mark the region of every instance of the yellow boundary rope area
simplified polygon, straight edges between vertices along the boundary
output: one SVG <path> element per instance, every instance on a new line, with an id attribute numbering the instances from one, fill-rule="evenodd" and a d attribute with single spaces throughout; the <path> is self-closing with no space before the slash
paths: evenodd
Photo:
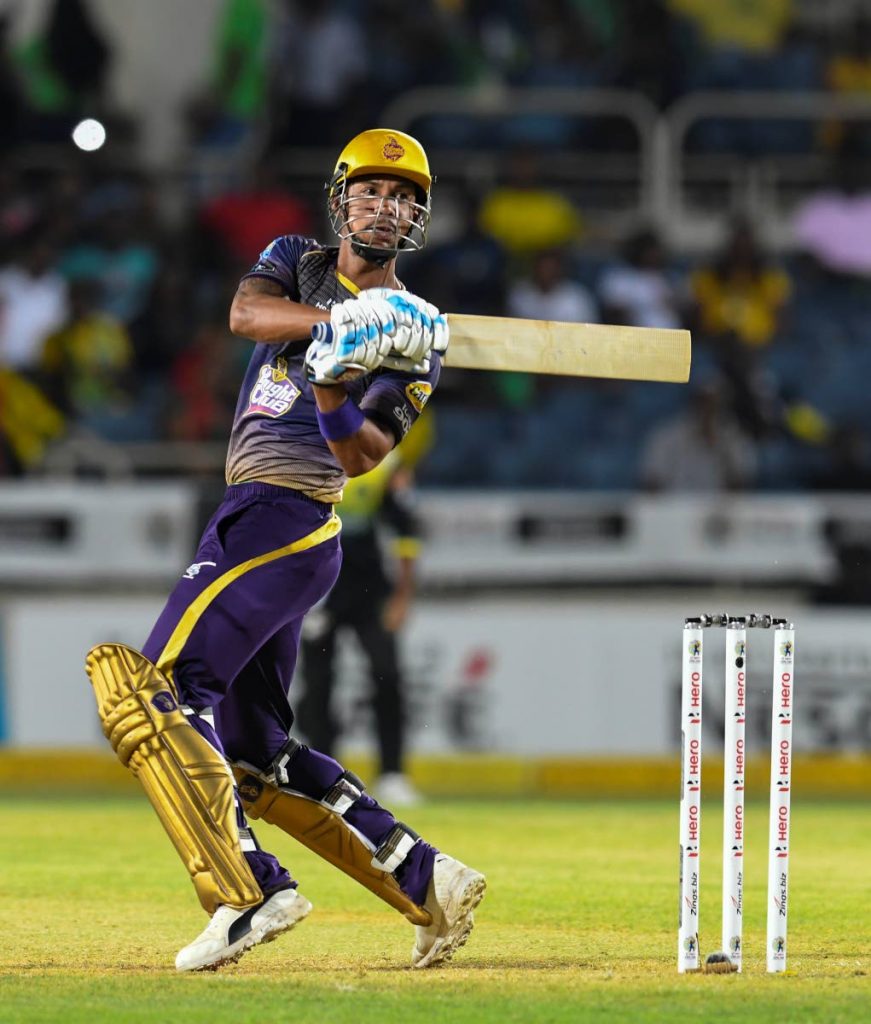
<path id="1" fill-rule="evenodd" d="M 572 798 L 653 797 L 679 798 L 680 770 L 677 756 L 662 758 L 510 758 L 487 754 L 473 755 L 460 755 L 411 757 L 410 777 L 424 793 L 433 796 L 539 796 Z M 0 793 L 11 795 L 38 790 L 65 792 L 98 789 L 122 792 L 139 790 L 136 781 L 109 752 L 86 750 L 46 750 L 31 748 L 0 748 Z M 804 756 L 794 762 L 793 793 L 796 798 L 831 797 L 867 798 L 871 790 L 871 756 Z M 751 797 L 767 796 L 769 763 L 767 756 L 747 759 L 747 794 Z M 722 793 L 722 760 L 708 759 L 704 761 L 703 782 L 705 793 L 713 797 Z M 342 762 L 365 780 L 374 780 L 374 764 L 370 756 L 349 754 Z"/>

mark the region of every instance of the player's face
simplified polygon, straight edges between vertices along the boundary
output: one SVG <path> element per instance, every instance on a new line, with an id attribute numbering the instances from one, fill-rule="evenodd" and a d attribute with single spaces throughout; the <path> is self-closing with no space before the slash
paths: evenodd
<path id="1" fill-rule="evenodd" d="M 401 238 L 407 236 L 413 226 L 417 207 L 416 191 L 413 184 L 404 179 L 385 177 L 374 177 L 353 180 L 347 185 L 346 220 L 348 233 L 366 245 L 379 248 L 394 249 L 398 247 Z"/>

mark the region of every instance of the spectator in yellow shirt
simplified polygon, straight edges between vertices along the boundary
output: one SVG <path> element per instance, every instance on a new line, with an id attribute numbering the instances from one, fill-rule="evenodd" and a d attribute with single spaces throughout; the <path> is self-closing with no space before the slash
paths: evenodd
<path id="1" fill-rule="evenodd" d="M 733 48 L 762 53 L 776 50 L 793 17 L 793 0 L 685 0 L 668 0 L 668 5 L 672 12 L 686 17 L 697 26 L 703 39 L 711 46 L 717 48 Z"/>
<path id="2" fill-rule="evenodd" d="M 691 280 L 695 327 L 699 341 L 712 343 L 721 370 L 731 386 L 736 414 L 741 426 L 755 438 L 762 437 L 772 429 L 773 413 L 771 399 L 762 377 L 757 371 L 757 354 L 774 340 L 790 291 L 789 277 L 761 251 L 751 226 L 746 220 L 735 220 L 722 253 L 708 266 L 696 271 Z"/>
<path id="3" fill-rule="evenodd" d="M 74 281 L 70 289 L 70 316 L 64 325 L 45 339 L 40 362 L 40 375 L 48 395 L 65 413 L 77 420 L 126 407 L 131 401 L 134 370 L 134 352 L 132 342 L 124 325 L 113 316 L 97 309 L 97 283 L 88 279 Z"/>
<path id="4" fill-rule="evenodd" d="M 566 196 L 540 183 L 538 161 L 534 151 L 526 148 L 516 151 L 509 159 L 508 180 L 485 196 L 479 211 L 479 225 L 485 233 L 495 239 L 512 255 L 520 256 L 545 249 L 556 249 L 569 246 L 579 238 L 581 233 L 581 220 L 577 210 Z"/>
<path id="5" fill-rule="evenodd" d="M 860 13 L 840 32 L 826 67 L 826 85 L 834 94 L 871 97 L 871 16 Z M 837 120 L 823 123 L 820 130 L 821 141 L 828 150 L 837 151 L 843 144 L 854 144 L 856 139 L 861 142 L 861 155 L 866 156 L 871 149 L 871 134 L 866 123 L 859 121 L 846 123 Z"/>
<path id="6" fill-rule="evenodd" d="M 691 287 L 696 309 L 697 329 L 704 335 L 713 339 L 728 337 L 749 348 L 760 348 L 769 344 L 777 332 L 782 312 L 790 295 L 790 281 L 786 273 L 767 259 L 761 250 L 749 222 L 737 219 L 733 225 L 724 249 L 712 264 L 699 270 L 692 276 Z"/>

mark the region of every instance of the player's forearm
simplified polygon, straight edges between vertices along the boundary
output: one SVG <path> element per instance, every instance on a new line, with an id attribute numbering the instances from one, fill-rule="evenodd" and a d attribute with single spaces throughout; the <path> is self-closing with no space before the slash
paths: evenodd
<path id="1" fill-rule="evenodd" d="M 358 429 L 347 437 L 339 439 L 326 439 L 329 448 L 347 475 L 354 478 L 376 468 L 394 446 L 393 436 L 369 419 L 363 417 Z M 325 387 L 313 385 L 314 396 L 319 412 L 330 413 L 345 405 L 350 399 L 344 388 L 340 385 Z"/>
<path id="2" fill-rule="evenodd" d="M 400 558 L 397 565 L 396 576 L 394 591 L 395 595 L 404 600 L 410 601 L 413 595 L 415 586 L 415 576 L 416 558 Z"/>
<path id="3" fill-rule="evenodd" d="M 378 466 L 391 449 L 392 442 L 383 431 L 371 421 L 367 420 L 358 433 L 347 439 L 340 441 L 328 441 L 328 446 L 348 476 L 353 477 L 363 475 Z"/>
<path id="4" fill-rule="evenodd" d="M 261 343 L 277 343 L 310 339 L 312 326 L 316 323 L 329 320 L 330 313 L 315 307 L 294 302 L 282 297 L 260 293 L 248 294 L 237 292 L 230 309 L 230 329 L 236 335 Z"/>

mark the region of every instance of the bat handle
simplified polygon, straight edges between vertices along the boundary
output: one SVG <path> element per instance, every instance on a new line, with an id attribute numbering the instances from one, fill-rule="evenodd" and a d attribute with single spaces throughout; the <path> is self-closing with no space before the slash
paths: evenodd
<path id="1" fill-rule="evenodd" d="M 323 321 L 313 324 L 311 331 L 311 336 L 314 341 L 321 342 L 331 342 L 333 337 L 333 330 L 330 322 Z"/>

